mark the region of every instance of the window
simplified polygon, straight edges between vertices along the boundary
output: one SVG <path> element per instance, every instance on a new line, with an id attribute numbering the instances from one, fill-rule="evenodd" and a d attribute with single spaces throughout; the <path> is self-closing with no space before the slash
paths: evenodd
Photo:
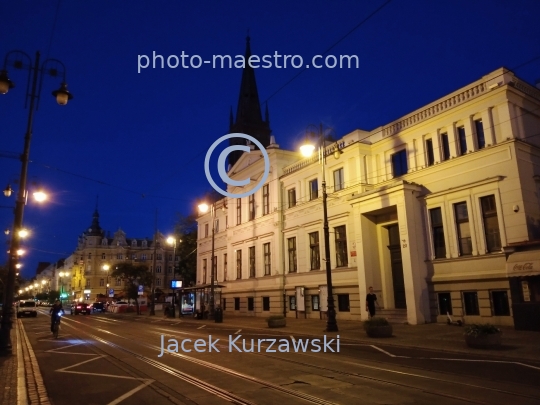
<path id="1" fill-rule="evenodd" d="M 203 283 L 206 283 L 207 275 L 207 259 L 203 259 L 203 266 L 202 264 L 203 270 Z"/>
<path id="2" fill-rule="evenodd" d="M 450 154 L 449 141 L 447 133 L 443 133 L 442 135 L 441 133 L 441 143 L 442 147 L 443 159 L 445 161 L 449 159 L 450 159 Z"/>
<path id="3" fill-rule="evenodd" d="M 249 220 L 254 220 L 255 218 L 255 195 L 253 194 L 252 193 L 249 197 Z"/>
<path id="4" fill-rule="evenodd" d="M 433 143 L 432 139 L 427 139 L 425 144 L 426 148 L 426 152 L 427 166 L 430 166 L 434 164 L 434 156 Z"/>
<path id="5" fill-rule="evenodd" d="M 293 296 L 289 296 L 289 307 L 291 311 L 295 311 L 296 309 L 296 298 L 293 294 Z"/>
<path id="6" fill-rule="evenodd" d="M 493 316 L 510 316 L 510 311 L 507 291 L 491 291 L 491 296 L 493 312 Z"/>
<path id="7" fill-rule="evenodd" d="M 168 254 L 167 259 L 168 257 L 168 261 L 172 261 L 172 254 Z"/>
<path id="8" fill-rule="evenodd" d="M 107 259 L 106 258 L 106 254 L 104 253 L 102 253 L 101 258 L 103 260 Z"/>
<path id="9" fill-rule="evenodd" d="M 226 282 L 227 278 L 227 253 L 224 253 L 223 256 L 223 260 L 224 264 L 223 269 L 224 267 L 224 279 Z"/>
<path id="10" fill-rule="evenodd" d="M 161 265 L 157 265 L 156 268 L 156 273 L 161 273 Z"/>
<path id="11" fill-rule="evenodd" d="M 435 208 L 429 210 L 430 214 L 433 240 L 434 252 L 435 258 L 446 258 L 446 251 L 444 233 L 442 216 L 442 212 L 441 208 Z"/>
<path id="12" fill-rule="evenodd" d="M 310 200 L 317 199 L 318 197 L 318 180 L 316 179 L 312 179 L 314 180 L 309 181 L 309 186 Z"/>
<path id="13" fill-rule="evenodd" d="M 343 189 L 344 187 L 344 177 L 343 168 L 339 168 L 341 169 L 336 170 L 333 172 L 334 182 L 334 191 L 338 191 Z"/>
<path id="14" fill-rule="evenodd" d="M 121 280 L 120 278 L 116 278 L 115 282 L 115 286 L 121 286 Z"/>
<path id="15" fill-rule="evenodd" d="M 131 247 L 136 247 L 137 245 L 137 241 L 136 240 L 132 240 L 131 245 L 133 246 Z"/>
<path id="16" fill-rule="evenodd" d="M 494 194 L 480 199 L 481 203 L 485 236 L 487 252 L 501 251 L 501 244 L 498 219 Z"/>
<path id="17" fill-rule="evenodd" d="M 480 119 L 474 121 L 476 136 L 477 143 L 478 147 L 478 149 L 483 149 L 485 146 L 485 138 L 484 133 L 482 120 Z"/>
<path id="18" fill-rule="evenodd" d="M 156 286 L 160 286 L 162 285 L 162 281 L 161 278 L 157 277 L 159 278 L 156 278 Z"/>
<path id="19" fill-rule="evenodd" d="M 444 293 L 439 293 L 438 295 L 438 299 L 439 315 L 447 315 L 447 314 L 451 315 L 453 314 L 452 309 L 451 294 L 448 292 Z"/>
<path id="20" fill-rule="evenodd" d="M 406 148 L 396 153 L 391 156 L 393 176 L 398 177 L 403 175 L 407 173 L 408 169 L 407 161 Z"/>
<path id="21" fill-rule="evenodd" d="M 218 233 L 219 231 L 219 220 L 216 219 L 215 222 L 215 226 L 214 224 L 215 228 L 214 229 L 215 233 Z"/>
<path id="22" fill-rule="evenodd" d="M 172 274 L 172 268 L 170 265 L 168 268 L 168 274 Z"/>
<path id="23" fill-rule="evenodd" d="M 147 242 L 148 241 L 144 240 L 142 242 L 142 247 L 146 248 L 147 246 Z"/>
<path id="24" fill-rule="evenodd" d="M 271 275 L 271 260 L 270 243 L 266 243 L 263 245 L 264 255 L 264 267 L 265 275 Z"/>
<path id="25" fill-rule="evenodd" d="M 466 202 L 462 202 L 454 205 L 455 211 L 456 222 L 458 233 L 459 255 L 472 255 L 472 243 L 471 236 L 470 227 L 467 208 Z"/>
<path id="26" fill-rule="evenodd" d="M 288 207 L 290 208 L 296 206 L 296 189 L 294 188 L 289 190 L 288 191 Z"/>
<path id="27" fill-rule="evenodd" d="M 132 254 L 131 258 L 132 260 L 136 260 L 136 254 Z"/>
<path id="28" fill-rule="evenodd" d="M 460 151 L 460 155 L 462 155 L 466 154 L 467 150 L 466 136 L 465 132 L 465 128 L 462 126 L 457 128 L 458 134 L 458 139 Z"/>
<path id="29" fill-rule="evenodd" d="M 319 295 L 312 295 L 311 298 L 312 306 L 312 310 L 314 311 L 318 311 L 320 310 L 319 299 Z"/>
<path id="30" fill-rule="evenodd" d="M 209 225 L 208 223 L 204 225 L 204 237 L 208 237 L 209 233 Z"/>
<path id="31" fill-rule="evenodd" d="M 248 311 L 254 311 L 254 298 L 252 297 L 248 297 Z"/>
<path id="32" fill-rule="evenodd" d="M 226 309 L 226 302 L 227 302 L 226 298 L 223 298 L 222 301 L 222 310 L 225 311 Z"/>
<path id="33" fill-rule="evenodd" d="M 463 292 L 463 298 L 465 311 L 465 315 L 479 315 L 479 310 L 477 292 L 475 291 L 473 292 Z"/>
<path id="34" fill-rule="evenodd" d="M 252 277 L 256 277 L 255 262 L 255 247 L 253 246 L 251 247 L 249 247 L 249 276 Z"/>
<path id="35" fill-rule="evenodd" d="M 234 309 L 238 311 L 239 309 L 240 311 L 240 298 L 236 297 L 234 299 L 234 307 L 235 307 Z"/>
<path id="36" fill-rule="evenodd" d="M 92 254 L 90 253 L 88 253 L 88 259 L 90 260 L 92 258 Z"/>
<path id="37" fill-rule="evenodd" d="M 99 286 L 103 287 L 105 285 L 104 281 L 106 281 L 104 279 L 100 279 L 99 284 Z"/>
<path id="38" fill-rule="evenodd" d="M 145 254 L 141 254 L 141 260 L 147 260 L 147 255 Z"/>
<path id="39" fill-rule="evenodd" d="M 238 198 L 237 201 L 236 207 L 237 225 L 240 225 L 241 223 L 241 198 Z"/>
<path id="40" fill-rule="evenodd" d="M 160 253 L 156 255 L 156 260 L 163 260 L 162 256 L 163 257 L 164 256 Z"/>
<path id="41" fill-rule="evenodd" d="M 346 229 L 345 225 L 343 225 L 338 227 L 334 228 L 335 234 L 336 259 L 336 267 L 345 267 L 348 265 L 347 244 L 346 233 Z"/>
<path id="42" fill-rule="evenodd" d="M 236 253 L 236 277 L 237 279 L 241 279 L 242 275 L 242 254 L 241 250 L 237 250 Z"/>
<path id="43" fill-rule="evenodd" d="M 263 311 L 270 311 L 270 297 L 262 297 L 263 307 Z"/>
<path id="44" fill-rule="evenodd" d="M 118 254 L 116 255 L 117 259 L 118 260 L 122 260 L 123 259 L 123 255 L 122 254 Z"/>
<path id="45" fill-rule="evenodd" d="M 228 216 L 226 216 L 225 219 L 225 229 L 229 228 L 228 227 Z"/>
<path id="46" fill-rule="evenodd" d="M 313 232 L 309 234 L 310 252 L 310 270 L 316 270 L 320 269 L 320 255 L 319 236 L 319 232 Z"/>
<path id="47" fill-rule="evenodd" d="M 297 272 L 297 260 L 296 241 L 296 237 L 292 237 L 294 238 L 289 238 L 287 239 L 288 243 L 288 257 L 289 273 Z"/>
<path id="48" fill-rule="evenodd" d="M 90 288 L 91 284 L 90 283 L 90 279 L 86 279 L 86 284 L 85 286 L 87 289 Z"/>
<path id="49" fill-rule="evenodd" d="M 341 312 L 349 312 L 350 310 L 349 294 L 338 294 L 338 310 Z"/>
<path id="50" fill-rule="evenodd" d="M 267 184 L 263 186 L 263 215 L 265 215 L 269 214 L 269 185 Z"/>

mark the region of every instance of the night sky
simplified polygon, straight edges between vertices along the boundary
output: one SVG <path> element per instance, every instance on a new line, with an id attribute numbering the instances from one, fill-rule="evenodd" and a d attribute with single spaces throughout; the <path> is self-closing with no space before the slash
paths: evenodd
<path id="1" fill-rule="evenodd" d="M 328 54 L 358 55 L 358 69 L 307 69 L 289 83 L 302 70 L 293 68 L 258 68 L 256 74 L 261 105 L 268 101 L 271 128 L 281 148 L 296 149 L 308 124 L 321 122 L 334 128 L 339 137 L 355 129 L 371 130 L 392 121 L 503 66 L 514 70 L 517 75 L 532 84 L 540 77 L 540 2 L 536 0 L 390 1 L 363 24 L 359 24 L 386 1 L 110 1 L 4 0 L 0 5 L 0 59 L 17 48 L 33 56 L 39 49 L 43 58 L 57 58 L 66 65 L 68 86 L 74 97 L 66 107 L 58 106 L 50 92 L 59 88 L 59 78 L 44 78 L 39 110 L 35 113 L 29 172 L 29 187 L 38 183 L 50 192 L 50 201 L 42 206 L 32 202 L 26 205 L 24 223 L 33 233 L 24 244 L 29 253 L 24 261 L 23 276 L 33 276 L 38 261 L 55 261 L 75 251 L 78 236 L 90 225 L 98 194 L 101 227 L 112 232 L 121 227 L 129 237 L 152 237 L 157 209 L 159 230 L 166 234 L 172 231 L 176 213 L 191 213 L 199 198 L 210 190 L 203 168 L 204 155 L 214 140 L 228 132 L 230 106 L 235 113 L 242 70 L 233 68 L 216 69 L 204 64 L 199 68 L 150 68 L 137 70 L 138 55 L 195 55 L 210 61 L 213 54 L 243 55 L 248 28 L 253 54 L 301 55 L 305 62 L 331 48 Z M 22 151 L 28 113 L 24 106 L 27 72 L 10 68 L 7 73 L 17 86 L 6 95 L 0 96 L 0 185 L 16 188 L 21 164 L 16 158 Z M 3 230 L 13 227 L 12 198 L 1 197 L 0 224 Z"/>

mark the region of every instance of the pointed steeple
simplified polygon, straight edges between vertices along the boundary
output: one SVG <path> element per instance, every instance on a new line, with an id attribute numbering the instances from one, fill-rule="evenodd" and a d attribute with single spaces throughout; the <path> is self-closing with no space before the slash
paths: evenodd
<path id="1" fill-rule="evenodd" d="M 246 49 L 244 58 L 245 64 L 242 74 L 241 84 L 236 116 L 236 120 L 230 122 L 230 133 L 244 133 L 252 136 L 258 140 L 263 146 L 267 147 L 270 143 L 270 138 L 271 130 L 269 126 L 268 115 L 268 111 L 266 111 L 266 121 L 263 122 L 260 103 L 255 76 L 255 69 L 248 64 L 249 57 L 252 55 L 250 45 L 250 36 L 246 37 Z M 229 163 L 233 166 L 243 153 L 239 151 L 234 151 L 229 156 Z M 234 138 L 230 140 L 230 145 L 245 144 L 243 140 L 239 138 Z"/>
<path id="2" fill-rule="evenodd" d="M 99 224 L 99 215 L 97 207 L 97 202 L 96 204 L 96 208 L 94 212 L 93 217 L 92 223 L 90 227 L 85 234 L 88 236 L 101 236 L 103 232 L 103 231 Z"/>

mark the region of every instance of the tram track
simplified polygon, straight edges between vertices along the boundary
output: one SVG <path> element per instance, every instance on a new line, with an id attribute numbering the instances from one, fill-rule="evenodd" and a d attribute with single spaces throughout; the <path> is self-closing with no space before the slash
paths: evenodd
<path id="1" fill-rule="evenodd" d="M 329 372 L 349 377 L 358 378 L 363 380 L 375 382 L 386 385 L 391 385 L 418 391 L 428 394 L 458 400 L 464 402 L 482 405 L 492 405 L 492 403 L 481 400 L 435 390 L 423 388 L 417 385 L 394 381 L 388 379 L 375 377 L 359 373 L 343 371 L 328 367 L 262 353 L 249 353 L 270 358 L 274 360 L 311 368 L 321 371 Z M 353 362 L 344 362 L 340 359 L 339 361 L 348 365 L 366 368 L 376 371 L 396 374 L 407 377 L 423 379 L 423 380 L 449 384 L 459 387 L 487 391 L 502 395 L 530 399 L 536 401 L 540 401 L 540 397 L 529 395 L 523 393 L 456 381 L 395 370 Z M 198 359 L 179 353 L 169 353 L 171 355 L 213 370 L 249 380 L 273 389 L 277 389 L 290 395 L 298 396 L 298 394 L 304 396 L 305 394 L 264 381 L 238 372 L 234 370 Z M 91 326 L 90 327 L 105 333 L 110 334 L 123 339 L 130 340 L 128 337 L 119 335 L 107 330 Z M 135 342 L 138 344 L 153 350 L 160 350 L 158 346 L 147 343 Z M 302 398 L 315 403 L 329 403 L 321 398 L 308 398 Z M 171 332 L 177 332 L 169 329 L 159 328 L 155 329 Z M 297 353 L 302 355 L 309 356 L 307 353 Z M 226 347 L 218 344 L 217 347 Z"/>

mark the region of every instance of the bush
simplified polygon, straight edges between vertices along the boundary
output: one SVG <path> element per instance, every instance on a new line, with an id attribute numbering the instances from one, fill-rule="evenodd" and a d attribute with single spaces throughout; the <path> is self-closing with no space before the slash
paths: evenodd
<path id="1" fill-rule="evenodd" d="M 373 327 L 384 326 L 388 326 L 389 324 L 388 320 L 385 318 L 379 317 L 375 317 L 363 322 L 365 323 L 363 325 L 363 326 L 365 330 L 366 330 Z"/>
<path id="2" fill-rule="evenodd" d="M 472 324 L 466 326 L 464 334 L 466 336 L 472 336 L 476 337 L 484 335 L 489 335 L 501 333 L 501 330 L 495 326 L 490 324 Z"/>

